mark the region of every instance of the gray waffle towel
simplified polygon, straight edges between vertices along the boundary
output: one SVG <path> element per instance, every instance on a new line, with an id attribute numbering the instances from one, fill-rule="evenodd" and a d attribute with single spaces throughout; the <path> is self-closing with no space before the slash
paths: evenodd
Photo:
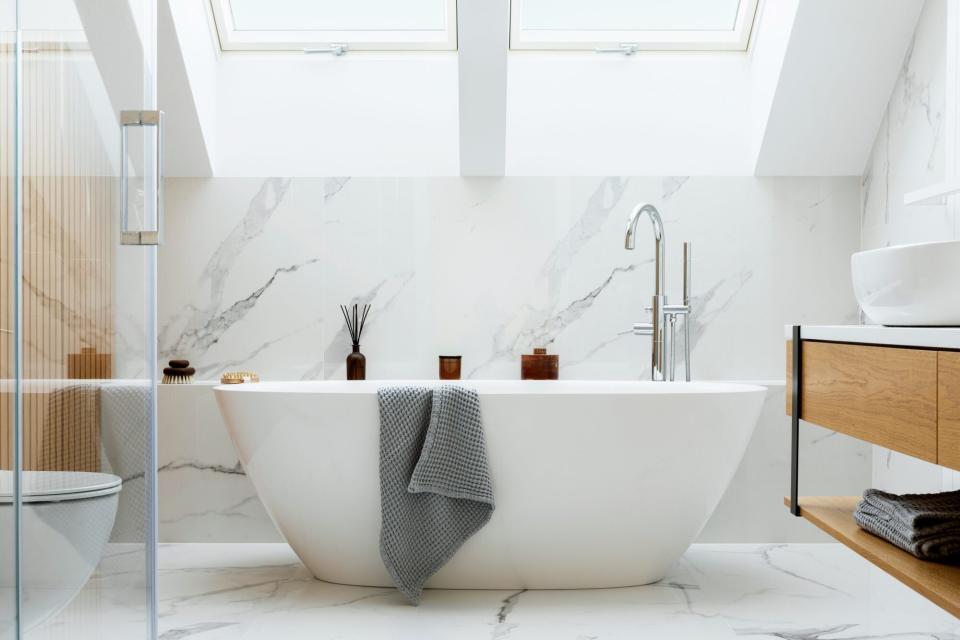
<path id="1" fill-rule="evenodd" d="M 394 583 L 412 604 L 418 604 L 425 582 L 451 558 L 467 539 L 487 523 L 494 509 L 494 498 L 487 460 L 478 396 L 475 391 L 454 386 L 431 387 L 387 387 L 378 391 L 380 419 L 380 474 L 382 525 L 380 540 L 381 557 Z"/>
<path id="2" fill-rule="evenodd" d="M 919 558 L 936 561 L 954 559 L 960 556 L 960 491 L 926 494 L 910 494 L 898 495 L 868 488 L 854 513 L 854 519 L 860 527 L 883 538 Z"/>

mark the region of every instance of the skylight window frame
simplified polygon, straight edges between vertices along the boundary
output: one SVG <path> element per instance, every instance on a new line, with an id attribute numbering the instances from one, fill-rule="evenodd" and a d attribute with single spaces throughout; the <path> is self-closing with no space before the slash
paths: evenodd
<path id="1" fill-rule="evenodd" d="M 444 0 L 447 17 L 447 27 L 445 32 L 417 30 L 326 30 L 322 31 L 244 30 L 236 28 L 229 0 L 209 0 L 221 50 L 225 52 L 300 52 L 338 45 L 346 45 L 348 51 L 457 51 L 457 0 Z"/>
<path id="2" fill-rule="evenodd" d="M 511 0 L 510 15 L 510 49 L 514 51 L 607 51 L 620 49 L 636 51 L 744 52 L 748 50 L 760 0 L 740 0 L 733 30 L 538 30 L 521 28 L 522 8 L 523 0 Z"/>

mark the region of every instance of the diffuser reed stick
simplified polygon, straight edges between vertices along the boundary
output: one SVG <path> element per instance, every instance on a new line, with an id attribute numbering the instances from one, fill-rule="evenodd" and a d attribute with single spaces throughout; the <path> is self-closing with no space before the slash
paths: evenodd
<path id="1" fill-rule="evenodd" d="M 340 305 L 341 310 L 345 320 L 348 331 L 354 345 L 358 345 L 360 340 L 367 316 L 371 306 L 368 304 L 364 304 L 362 312 L 359 312 L 357 304 L 353 304 L 352 308 L 345 305 Z"/>
<path id="2" fill-rule="evenodd" d="M 360 340 L 370 308 L 369 304 L 363 305 L 362 312 L 356 303 L 350 307 L 344 305 L 339 305 L 352 341 L 352 351 L 346 359 L 347 375 L 347 380 L 365 380 L 365 357 L 360 351 Z"/>

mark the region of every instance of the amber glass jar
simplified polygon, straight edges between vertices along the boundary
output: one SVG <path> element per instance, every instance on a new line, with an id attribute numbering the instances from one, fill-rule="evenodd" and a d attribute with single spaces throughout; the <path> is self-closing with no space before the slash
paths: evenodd
<path id="1" fill-rule="evenodd" d="M 457 380 L 461 379 L 461 356 L 447 356 L 441 355 L 439 358 L 439 379 L 444 380 Z"/>

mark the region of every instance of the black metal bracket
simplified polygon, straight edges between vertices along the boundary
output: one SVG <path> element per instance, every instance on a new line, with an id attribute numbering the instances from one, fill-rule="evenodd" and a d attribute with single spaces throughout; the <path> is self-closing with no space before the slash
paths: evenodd
<path id="1" fill-rule="evenodd" d="M 791 475 L 790 498 L 790 513 L 800 518 L 800 507 L 798 499 L 799 451 L 799 430 L 801 410 L 802 341 L 801 336 L 801 326 L 795 324 L 792 329 L 792 382 L 791 437 Z"/>

